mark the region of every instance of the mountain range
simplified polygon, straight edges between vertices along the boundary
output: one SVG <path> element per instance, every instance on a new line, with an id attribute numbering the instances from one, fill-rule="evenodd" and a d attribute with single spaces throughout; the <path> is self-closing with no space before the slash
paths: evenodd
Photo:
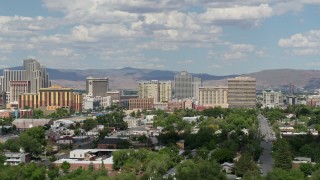
<path id="1" fill-rule="evenodd" d="M 128 68 L 116 69 L 89 69 L 85 70 L 65 69 L 57 69 L 47 68 L 50 78 L 54 84 L 70 87 L 77 89 L 85 89 L 85 80 L 87 76 L 100 77 L 108 77 L 110 81 L 110 85 L 111 89 L 137 88 L 137 82 L 143 80 L 173 80 L 174 75 L 179 72 L 174 71 L 162 70 L 140 69 L 126 67 Z M 275 69 L 271 70 L 265 70 L 248 74 L 243 74 L 240 76 L 247 76 L 257 78 L 257 85 L 258 89 L 269 88 L 282 89 L 286 89 L 290 83 L 294 84 L 297 87 L 310 90 L 313 89 L 320 89 L 320 70 L 306 70 L 284 69 Z M 226 85 L 226 79 L 238 76 L 236 75 L 218 76 L 204 73 L 202 74 L 191 74 L 195 77 L 200 77 L 204 81 L 204 85 L 212 86 L 217 85 Z M 20 67 L 15 67 L 9 69 L 23 69 Z M 0 70 L 0 74 L 2 74 L 2 70 Z"/>

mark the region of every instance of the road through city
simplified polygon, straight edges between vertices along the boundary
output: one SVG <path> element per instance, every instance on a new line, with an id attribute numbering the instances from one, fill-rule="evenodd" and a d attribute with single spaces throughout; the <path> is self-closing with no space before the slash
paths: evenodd
<path id="1" fill-rule="evenodd" d="M 259 159 L 260 165 L 260 169 L 261 173 L 263 176 L 267 174 L 268 172 L 272 171 L 272 167 L 273 163 L 272 158 L 271 152 L 272 154 L 272 141 L 276 139 L 275 134 L 271 126 L 265 117 L 260 114 L 261 115 L 258 115 L 259 124 L 259 128 L 260 132 L 263 137 L 263 140 L 260 145 L 264 149 L 262 154 Z"/>

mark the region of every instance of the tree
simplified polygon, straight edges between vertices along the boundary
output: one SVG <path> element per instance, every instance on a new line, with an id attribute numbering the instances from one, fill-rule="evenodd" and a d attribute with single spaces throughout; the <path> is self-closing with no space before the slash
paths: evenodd
<path id="1" fill-rule="evenodd" d="M 81 130 L 78 128 L 74 130 L 74 134 L 75 136 L 79 136 L 81 134 Z"/>
<path id="2" fill-rule="evenodd" d="M 242 154 L 238 162 L 236 162 L 235 167 L 236 165 L 235 169 L 236 175 L 241 177 L 245 175 L 246 173 L 251 172 L 258 172 L 258 168 L 253 160 L 252 156 L 248 153 L 243 153 L 245 154 Z"/>
<path id="3" fill-rule="evenodd" d="M 31 154 L 36 156 L 41 154 L 42 152 L 42 146 L 40 142 L 39 142 L 34 138 L 33 138 L 26 133 L 21 133 L 19 137 L 19 142 L 21 146 L 24 150 L 26 152 L 31 153 Z"/>
<path id="4" fill-rule="evenodd" d="M 41 127 L 35 127 L 28 129 L 26 132 L 26 134 L 32 138 L 33 138 L 42 145 L 46 145 L 45 132 L 45 130 Z"/>
<path id="5" fill-rule="evenodd" d="M 275 151 L 274 160 L 274 165 L 276 168 L 287 169 L 287 170 L 291 169 L 292 165 L 292 155 L 290 149 L 290 147 L 287 141 L 282 139 L 278 139 L 274 144 L 274 153 Z"/>
<path id="6" fill-rule="evenodd" d="M 313 172 L 311 178 L 311 180 L 319 180 L 320 178 L 320 169 L 318 169 L 318 170 Z"/>
<path id="7" fill-rule="evenodd" d="M 130 114 L 131 117 L 136 117 L 136 115 L 135 111 L 132 111 Z"/>
<path id="8" fill-rule="evenodd" d="M 4 144 L 0 143 L 0 152 L 3 152 L 5 148 Z"/>
<path id="9" fill-rule="evenodd" d="M 144 135 L 142 135 L 138 137 L 138 141 L 141 143 L 147 143 L 148 138 Z"/>
<path id="10" fill-rule="evenodd" d="M 3 165 L 6 159 L 6 156 L 2 153 L 0 151 L 0 166 Z"/>
<path id="11" fill-rule="evenodd" d="M 301 171 L 297 170 L 292 170 L 294 169 L 288 170 L 286 170 L 277 168 L 270 172 L 268 173 L 266 177 L 266 180 L 305 180 L 304 175 Z"/>
<path id="12" fill-rule="evenodd" d="M 178 165 L 177 168 L 176 178 L 178 179 L 189 180 L 201 179 L 205 180 L 206 179 L 225 180 L 227 179 L 225 175 L 221 172 L 221 168 L 219 164 L 214 161 L 200 160 L 196 163 L 192 160 L 186 160 Z"/>
<path id="13" fill-rule="evenodd" d="M 176 178 L 178 179 L 185 180 L 194 180 L 199 179 L 200 175 L 200 172 L 197 166 L 194 162 L 195 161 L 189 160 L 187 160 L 177 166 Z"/>
<path id="14" fill-rule="evenodd" d="M 84 130 L 88 131 L 92 129 L 98 125 L 98 122 L 96 120 L 92 119 L 87 119 L 83 121 L 83 127 L 82 125 L 83 129 L 86 129 Z"/>
<path id="15" fill-rule="evenodd" d="M 59 173 L 59 169 L 55 167 L 54 167 L 50 169 L 49 169 L 47 174 L 50 179 L 56 179 L 54 178 L 58 177 Z"/>
<path id="16" fill-rule="evenodd" d="M 138 179 L 137 176 L 133 175 L 135 174 L 129 173 L 122 173 L 118 174 L 114 177 L 110 179 L 117 180 L 137 180 Z"/>
<path id="17" fill-rule="evenodd" d="M 38 119 L 44 118 L 45 116 L 43 111 L 39 109 L 34 109 L 33 112 L 33 118 Z"/>
<path id="18" fill-rule="evenodd" d="M 61 168 L 65 174 L 66 173 L 67 173 L 70 168 L 70 163 L 69 163 L 66 161 L 65 161 L 61 164 Z"/>
<path id="19" fill-rule="evenodd" d="M 215 159 L 217 162 L 221 164 L 225 162 L 232 162 L 235 155 L 236 154 L 232 151 L 228 149 L 224 148 L 221 148 L 214 150 L 211 155 L 211 158 Z"/>
<path id="20" fill-rule="evenodd" d="M 313 167 L 311 163 L 301 163 L 299 169 L 303 172 L 305 176 L 311 175 L 313 171 Z"/>
<path id="21" fill-rule="evenodd" d="M 140 110 L 138 110 L 136 114 L 136 117 L 139 118 L 140 118 L 142 114 Z"/>
<path id="22" fill-rule="evenodd" d="M 12 152 L 19 152 L 20 148 L 20 145 L 18 139 L 9 139 L 5 142 L 4 147 L 4 148 Z"/>
<path id="23" fill-rule="evenodd" d="M 57 113 L 59 117 L 64 117 L 69 115 L 68 110 L 67 110 L 63 108 L 57 108 L 56 110 L 56 114 Z"/>
<path id="24" fill-rule="evenodd" d="M 127 150 L 121 150 L 119 151 L 115 151 L 112 153 L 113 157 L 113 163 L 114 161 L 113 168 L 115 170 L 119 170 L 125 163 L 128 158 L 129 160 L 129 154 L 134 152 Z"/>

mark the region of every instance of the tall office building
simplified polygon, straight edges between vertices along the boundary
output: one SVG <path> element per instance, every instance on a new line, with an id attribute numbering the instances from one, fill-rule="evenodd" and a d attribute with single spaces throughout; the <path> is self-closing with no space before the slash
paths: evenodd
<path id="1" fill-rule="evenodd" d="M 254 108 L 256 105 L 256 80 L 255 78 L 245 77 L 235 77 L 237 78 L 228 79 L 228 102 L 229 108 Z"/>
<path id="2" fill-rule="evenodd" d="M 140 81 L 139 84 L 139 94 L 138 92 L 139 98 L 152 98 L 154 99 L 154 103 L 163 102 L 167 102 L 171 100 L 172 94 L 172 82 L 170 81 L 163 81 L 154 80 L 150 81 Z"/>
<path id="3" fill-rule="evenodd" d="M 228 102 L 227 98 L 228 94 L 228 88 L 226 87 L 200 87 L 199 90 L 199 96 L 198 101 L 200 106 L 211 107 L 217 107 L 219 106 L 223 108 L 228 108 Z"/>
<path id="4" fill-rule="evenodd" d="M 39 89 L 42 88 L 46 88 L 50 86 L 49 77 L 48 72 L 47 74 L 46 69 L 43 65 L 42 67 L 39 62 L 34 59 L 26 59 L 28 60 L 24 60 L 23 65 L 25 72 L 26 70 L 25 76 L 26 74 L 26 80 L 30 81 L 31 86 L 31 90 L 30 93 L 35 93 L 39 92 Z"/>
<path id="5" fill-rule="evenodd" d="M 191 74 L 185 71 L 182 71 L 174 76 L 174 97 L 179 99 L 190 98 L 196 98 L 197 100 L 198 94 L 198 88 L 202 86 L 202 82 L 201 78 L 195 77 L 193 78 Z"/>
<path id="6" fill-rule="evenodd" d="M 200 98 L 199 97 L 199 88 L 203 87 L 202 86 L 202 79 L 197 77 L 195 77 L 193 78 L 192 87 L 193 91 L 193 95 L 192 97 L 196 99 Z"/>
<path id="7" fill-rule="evenodd" d="M 98 96 L 105 97 L 108 90 L 109 84 L 108 85 L 109 81 L 108 78 L 101 78 L 87 77 L 86 80 L 86 91 L 88 96 L 94 97 Z"/>
<path id="8" fill-rule="evenodd" d="M 278 107 L 282 105 L 283 105 L 283 97 L 281 91 L 277 92 L 272 90 L 264 90 L 263 93 L 263 101 L 262 105 L 263 108 L 267 107 L 271 108 Z"/>
<path id="9" fill-rule="evenodd" d="M 10 97 L 17 97 L 19 96 L 21 91 L 12 91 L 9 89 L 13 87 L 9 84 L 11 83 L 16 84 L 18 87 L 21 81 L 28 81 L 28 93 L 38 93 L 40 88 L 46 88 L 50 86 L 49 76 L 47 72 L 45 67 L 40 65 L 40 63 L 34 59 L 27 59 L 23 61 L 23 70 L 14 70 L 4 69 L 3 74 L 0 78 L 1 87 L 1 91 L 6 92 L 8 95 L 10 92 L 10 96 L 8 96 L 7 103 L 8 103 L 12 102 L 16 100 L 16 98 L 10 99 Z M 12 83 L 15 82 L 17 83 Z"/>
<path id="10" fill-rule="evenodd" d="M 190 98 L 193 96 L 192 91 L 193 93 L 192 84 L 192 75 L 185 71 L 182 71 L 174 76 L 174 94 L 175 98 L 181 99 L 186 98 Z"/>

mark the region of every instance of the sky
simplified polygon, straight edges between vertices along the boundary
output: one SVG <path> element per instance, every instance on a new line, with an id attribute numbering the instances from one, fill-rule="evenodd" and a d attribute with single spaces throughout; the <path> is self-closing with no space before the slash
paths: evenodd
<path id="1" fill-rule="evenodd" d="M 70 69 L 118 69 L 126 67 L 180 71 L 185 70 L 194 73 L 207 73 L 215 75 L 244 74 L 269 69 L 309 69 L 320 70 L 320 0 L 22 0 L 0 0 L 0 68 L 22 66 L 22 59 L 34 58 L 44 65 L 49 68 Z"/>

